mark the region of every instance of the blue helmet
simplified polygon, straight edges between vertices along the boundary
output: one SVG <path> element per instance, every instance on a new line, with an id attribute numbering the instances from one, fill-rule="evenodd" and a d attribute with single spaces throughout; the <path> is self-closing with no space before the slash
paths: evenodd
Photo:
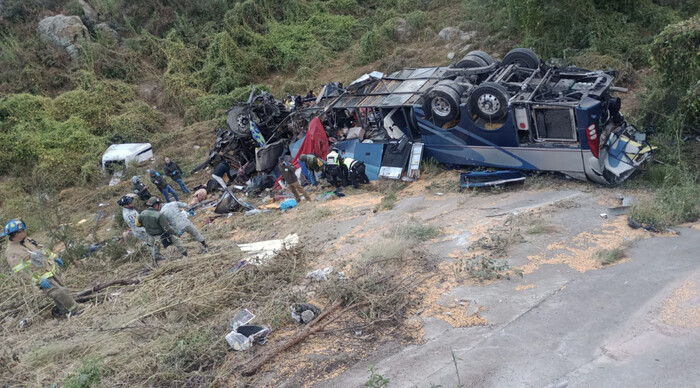
<path id="1" fill-rule="evenodd" d="M 16 232 L 18 232 L 27 228 L 25 223 L 21 220 L 18 220 L 14 219 L 16 220 L 11 220 L 6 223 L 2 232 L 0 235 L 0 237 L 4 237 Z"/>

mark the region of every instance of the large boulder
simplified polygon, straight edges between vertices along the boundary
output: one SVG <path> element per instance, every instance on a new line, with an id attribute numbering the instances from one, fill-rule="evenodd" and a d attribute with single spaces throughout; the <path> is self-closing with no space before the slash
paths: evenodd
<path id="1" fill-rule="evenodd" d="M 455 40 L 461 36 L 462 34 L 461 30 L 457 28 L 453 27 L 444 27 L 438 34 L 438 36 L 441 40 L 446 41 L 451 41 Z"/>
<path id="2" fill-rule="evenodd" d="M 63 49 L 74 59 L 80 55 L 80 39 L 88 37 L 88 30 L 82 22 L 79 16 L 74 16 L 56 15 L 45 18 L 39 22 L 37 30 L 41 39 L 52 44 L 57 47 Z"/>

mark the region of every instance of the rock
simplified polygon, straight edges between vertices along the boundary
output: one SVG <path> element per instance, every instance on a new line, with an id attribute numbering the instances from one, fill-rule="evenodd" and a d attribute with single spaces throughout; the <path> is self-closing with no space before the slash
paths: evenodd
<path id="1" fill-rule="evenodd" d="M 399 18 L 396 23 L 394 30 L 394 35 L 397 41 L 400 42 L 405 43 L 410 41 L 413 35 L 413 32 L 411 28 L 407 23 L 406 19 Z"/>
<path id="2" fill-rule="evenodd" d="M 63 49 L 74 59 L 80 55 L 80 44 L 79 39 L 88 37 L 88 30 L 78 16 L 72 16 L 57 15 L 45 18 L 39 22 L 37 29 L 41 39 L 59 48 Z"/>
<path id="3" fill-rule="evenodd" d="M 466 309 L 466 315 L 468 316 L 472 316 L 478 313 L 479 311 L 479 307 L 476 303 L 470 302 Z"/>
<path id="4" fill-rule="evenodd" d="M 194 145 L 193 148 L 195 150 L 199 150 L 201 147 L 198 145 Z"/>
<path id="5" fill-rule="evenodd" d="M 88 22 L 92 24 L 96 24 L 98 21 L 98 12 L 86 1 L 82 0 L 78 0 L 78 2 L 81 6 L 82 7 L 85 18 Z"/>
<path id="6" fill-rule="evenodd" d="M 461 41 L 467 41 L 471 40 L 474 36 L 476 36 L 477 31 L 469 31 L 465 32 L 462 32 L 459 38 L 460 38 Z"/>
<path id="7" fill-rule="evenodd" d="M 100 23 L 96 25 L 95 26 L 95 31 L 105 37 L 116 42 L 119 41 L 120 36 L 118 32 L 113 29 L 106 23 Z"/>
<path id="8" fill-rule="evenodd" d="M 447 41 L 452 41 L 456 39 L 462 35 L 462 33 L 458 28 L 452 27 L 445 27 L 438 33 L 438 37 L 442 40 Z"/>

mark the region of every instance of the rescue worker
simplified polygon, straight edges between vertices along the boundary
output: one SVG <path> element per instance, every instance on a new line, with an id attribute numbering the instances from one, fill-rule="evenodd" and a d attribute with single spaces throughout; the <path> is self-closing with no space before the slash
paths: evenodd
<path id="1" fill-rule="evenodd" d="M 308 174 L 305 174 L 313 186 L 317 186 L 317 173 L 323 173 L 325 162 L 320 158 L 313 154 L 302 154 L 299 158 L 300 166 L 301 164 L 303 173 L 304 167 L 308 170 Z"/>
<path id="2" fill-rule="evenodd" d="M 224 175 L 228 176 L 229 183 L 234 178 L 230 174 L 230 166 L 225 160 L 221 160 L 212 173 L 212 178 L 218 182 L 224 192 L 228 191 L 226 182 L 223 179 Z"/>
<path id="3" fill-rule="evenodd" d="M 146 185 L 142 182 L 138 176 L 132 176 L 132 192 L 138 196 L 144 203 L 151 197 L 151 195 Z"/>
<path id="4" fill-rule="evenodd" d="M 190 193 L 190 190 L 186 186 L 183 181 L 182 177 L 184 174 L 182 170 L 176 162 L 171 161 L 171 159 L 166 157 L 165 159 L 164 170 L 165 175 L 169 176 L 172 180 L 179 184 L 180 190 L 184 193 Z"/>
<path id="5" fill-rule="evenodd" d="M 180 202 L 171 202 L 161 206 L 160 213 L 164 214 L 170 225 L 178 231 L 178 235 L 181 235 L 185 232 L 189 233 L 194 239 L 202 244 L 204 251 L 208 251 L 209 246 L 207 244 L 204 238 L 188 218 L 186 213 L 180 209 L 189 209 L 187 204 Z M 190 210 L 189 214 L 194 216 L 194 210 Z"/>
<path id="6" fill-rule="evenodd" d="M 54 253 L 44 248 L 35 241 L 27 237 L 26 230 L 26 224 L 21 220 L 11 220 L 5 224 L 1 237 L 8 236 L 9 240 L 6 250 L 6 260 L 14 273 L 24 275 L 26 279 L 31 279 L 32 284 L 39 287 L 47 296 L 54 300 L 59 309 L 68 312 L 68 316 L 76 316 L 81 313 L 76 302 L 57 274 L 58 268 L 64 265 L 63 261 Z"/>
<path id="7" fill-rule="evenodd" d="M 290 163 L 282 160 L 279 164 L 280 173 L 283 179 L 288 187 L 292 192 L 298 204 L 301 204 L 301 199 L 300 194 L 304 196 L 308 200 L 306 201 L 311 201 L 311 197 L 303 188 L 300 184 L 297 177 L 295 172 L 296 170 L 294 166 Z"/>
<path id="8" fill-rule="evenodd" d="M 352 184 L 355 189 L 359 188 L 359 183 L 368 184 L 369 180 L 365 172 L 365 166 L 364 162 L 355 160 L 351 158 L 344 158 L 343 162 L 348 172 L 348 181 Z"/>
<path id="9" fill-rule="evenodd" d="M 342 162 L 341 157 L 337 148 L 332 148 L 326 159 L 325 174 L 326 178 L 330 184 L 340 188 L 341 185 L 347 185 L 347 176 L 345 173 L 345 167 Z"/>
<path id="10" fill-rule="evenodd" d="M 152 169 L 149 169 L 148 172 L 152 183 L 155 184 L 158 189 L 164 196 L 166 202 L 170 202 L 170 199 L 168 193 L 171 193 L 175 199 L 175 201 L 180 201 L 175 191 L 159 173 Z"/>
<path id="11" fill-rule="evenodd" d="M 136 225 L 144 227 L 148 235 L 148 245 L 152 255 L 153 263 L 157 266 L 157 261 L 164 259 L 160 254 L 160 245 L 161 241 L 166 249 L 170 244 L 174 244 L 183 257 L 187 257 L 187 252 L 180 239 L 177 231 L 169 224 L 165 215 L 160 213 L 161 205 L 161 201 L 156 197 L 151 197 L 146 204 L 149 207 L 139 215 Z"/>
<path id="12" fill-rule="evenodd" d="M 136 224 L 139 214 L 134 205 L 134 196 L 130 195 L 126 195 L 121 197 L 117 204 L 122 207 L 122 215 L 125 222 L 130 228 L 134 237 L 148 244 L 148 235 L 146 232 L 145 228 L 137 226 Z"/>

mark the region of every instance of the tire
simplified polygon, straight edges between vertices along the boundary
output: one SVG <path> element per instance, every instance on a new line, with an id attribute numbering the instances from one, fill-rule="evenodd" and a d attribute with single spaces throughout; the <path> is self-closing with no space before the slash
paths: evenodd
<path id="1" fill-rule="evenodd" d="M 516 64 L 523 68 L 531 69 L 535 69 L 539 68 L 540 64 L 540 60 L 536 54 L 531 50 L 524 48 L 515 48 L 507 53 L 501 62 L 503 66 L 507 66 L 512 64 Z"/>
<path id="2" fill-rule="evenodd" d="M 437 86 L 443 85 L 453 90 L 457 93 L 457 95 L 461 97 L 464 93 L 466 91 L 466 87 L 462 85 L 461 85 L 453 80 L 441 80 L 443 81 L 439 81 L 436 85 Z M 459 98 L 457 101 L 459 102 Z"/>
<path id="3" fill-rule="evenodd" d="M 445 85 L 437 85 L 425 94 L 423 108 L 429 118 L 432 119 L 435 124 L 441 126 L 446 123 L 453 121 L 459 117 L 459 108 L 460 96 L 455 90 Z"/>
<path id="4" fill-rule="evenodd" d="M 487 66 L 493 64 L 495 61 L 489 54 L 483 51 L 479 50 L 474 50 L 465 55 L 467 56 L 472 55 L 470 56 L 475 56 L 480 58 L 485 62 Z"/>
<path id="5" fill-rule="evenodd" d="M 490 121 L 499 121 L 507 115 L 508 111 L 508 105 L 509 95 L 506 88 L 499 84 L 491 82 L 487 82 L 474 89 L 469 98 L 469 105 L 472 113 L 483 119 Z"/>
<path id="6" fill-rule="evenodd" d="M 242 138 L 246 138 L 252 136 L 250 132 L 250 126 L 251 114 L 249 110 L 244 107 L 237 106 L 230 109 L 228 113 L 226 121 L 228 126 L 233 133 L 238 137 Z"/>
<path id="7" fill-rule="evenodd" d="M 479 56 L 473 55 L 471 53 L 464 56 L 454 67 L 461 68 L 475 68 L 484 67 L 488 66 L 487 62 Z"/>

